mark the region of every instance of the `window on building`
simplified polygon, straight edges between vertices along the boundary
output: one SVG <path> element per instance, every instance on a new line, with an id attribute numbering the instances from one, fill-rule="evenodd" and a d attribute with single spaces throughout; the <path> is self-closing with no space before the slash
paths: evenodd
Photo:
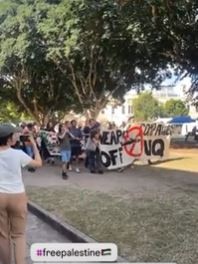
<path id="1" fill-rule="evenodd" d="M 127 104 L 128 102 L 128 114 L 132 114 L 133 112 L 133 99 L 128 99 Z"/>
<path id="2" fill-rule="evenodd" d="M 133 113 L 133 109 L 132 105 L 128 105 L 128 114 L 132 114 Z"/>
<path id="3" fill-rule="evenodd" d="M 125 114 L 125 105 L 123 105 L 122 108 L 122 114 Z"/>

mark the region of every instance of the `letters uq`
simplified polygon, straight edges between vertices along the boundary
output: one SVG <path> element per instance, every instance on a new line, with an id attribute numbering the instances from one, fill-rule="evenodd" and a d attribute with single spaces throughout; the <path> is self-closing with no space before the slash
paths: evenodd
<path id="1" fill-rule="evenodd" d="M 116 145 L 121 144 L 122 146 L 123 142 L 123 136 L 125 132 L 120 131 L 122 130 L 119 130 L 115 131 L 103 131 L 102 135 L 101 136 L 101 144 L 104 145 L 108 145 L 115 146 L 115 149 L 114 149 L 107 151 L 102 151 L 101 154 L 103 157 L 103 164 L 106 168 L 112 165 L 115 166 L 118 162 L 123 163 L 123 148 L 121 147 L 116 148 Z M 149 157 L 154 156 L 163 157 L 164 155 L 165 147 L 165 143 L 163 139 L 159 138 L 143 139 L 142 137 L 143 143 L 143 149 L 139 151 L 141 151 L 141 155 L 145 154 L 148 158 L 149 160 Z"/>

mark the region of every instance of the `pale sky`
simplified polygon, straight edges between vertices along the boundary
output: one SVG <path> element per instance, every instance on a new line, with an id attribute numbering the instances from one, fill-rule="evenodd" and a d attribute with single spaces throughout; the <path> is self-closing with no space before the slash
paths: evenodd
<path id="1" fill-rule="evenodd" d="M 169 79 L 167 79 L 163 82 L 162 83 L 161 85 L 166 86 L 173 85 L 173 92 L 174 92 L 180 96 L 181 98 L 184 97 L 184 93 L 183 88 L 185 87 L 186 91 L 187 90 L 190 88 L 191 84 L 191 78 L 189 77 L 187 77 L 182 80 L 177 81 L 177 78 L 174 74 L 173 77 Z M 151 90 L 152 88 L 153 87 L 149 84 L 145 84 L 145 86 L 144 84 L 145 90 Z"/>

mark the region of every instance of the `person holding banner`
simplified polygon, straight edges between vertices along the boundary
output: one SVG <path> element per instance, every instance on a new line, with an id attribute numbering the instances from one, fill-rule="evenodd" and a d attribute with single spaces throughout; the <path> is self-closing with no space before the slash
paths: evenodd
<path id="1" fill-rule="evenodd" d="M 87 162 L 87 166 L 89 169 L 91 173 L 97 173 L 102 174 L 103 172 L 101 160 L 100 150 L 99 145 L 100 147 L 100 132 L 96 130 L 92 130 L 94 131 L 91 131 L 90 136 L 87 142 L 86 146 Z"/>

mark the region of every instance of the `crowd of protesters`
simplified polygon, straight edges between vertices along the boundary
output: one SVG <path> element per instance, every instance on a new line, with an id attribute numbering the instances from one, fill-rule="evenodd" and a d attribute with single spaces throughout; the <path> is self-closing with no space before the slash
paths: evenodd
<path id="1" fill-rule="evenodd" d="M 68 171 L 75 169 L 76 173 L 80 173 L 80 165 L 82 154 L 84 154 L 84 164 L 87 169 L 92 173 L 103 173 L 103 170 L 100 157 L 100 149 L 99 145 L 100 139 L 100 123 L 93 119 L 89 119 L 91 120 L 86 121 L 83 126 L 75 120 L 69 121 L 62 123 L 54 124 L 51 122 L 48 123 L 45 128 L 41 128 L 34 123 L 30 123 L 26 124 L 24 123 L 20 124 L 22 131 L 21 135 L 19 135 L 19 139 L 16 144 L 14 148 L 19 148 L 23 150 L 26 154 L 32 158 L 34 158 L 34 154 L 32 144 L 29 139 L 29 135 L 33 136 L 36 142 L 41 154 L 43 160 L 54 165 L 55 159 L 49 152 L 46 145 L 44 140 L 41 138 L 39 136 L 41 130 L 50 133 L 56 134 L 58 145 L 60 149 L 60 154 L 62 165 L 62 178 L 67 180 L 68 176 Z M 27 171 L 35 172 L 35 168 L 29 166 Z M 115 124 L 109 124 L 109 129 L 113 129 Z"/>

